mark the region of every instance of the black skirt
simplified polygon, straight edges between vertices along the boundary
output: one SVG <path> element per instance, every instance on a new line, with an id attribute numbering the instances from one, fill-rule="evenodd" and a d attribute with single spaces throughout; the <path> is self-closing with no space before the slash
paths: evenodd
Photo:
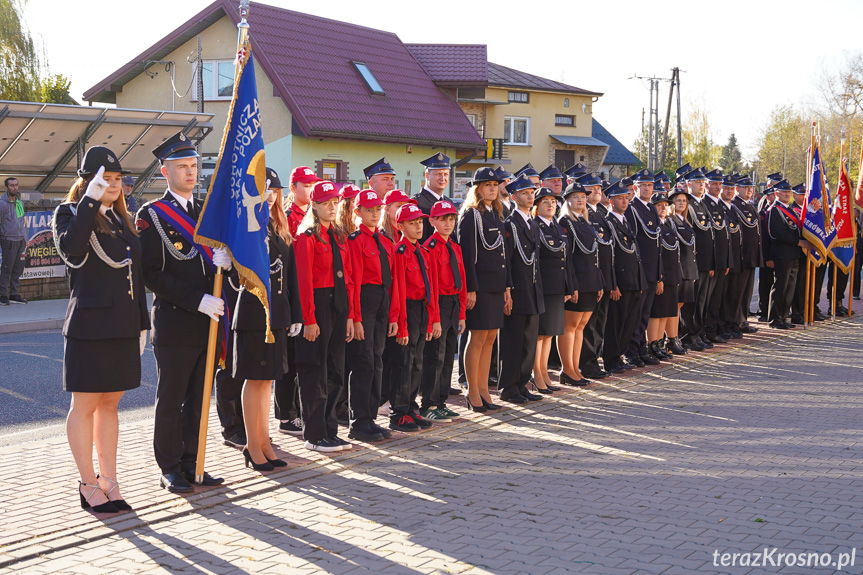
<path id="1" fill-rule="evenodd" d="M 539 336 L 558 336 L 564 334 L 564 294 L 544 295 L 545 312 L 539 316 Z"/>
<path id="2" fill-rule="evenodd" d="M 652 304 L 650 318 L 661 318 L 676 317 L 678 314 L 678 297 L 679 285 L 674 285 L 670 286 L 666 285 L 661 295 L 656 295 Z"/>
<path id="3" fill-rule="evenodd" d="M 233 333 L 233 377 L 237 379 L 264 380 L 272 380 L 279 379 L 289 371 L 287 355 L 287 334 L 285 329 L 272 329 L 275 341 L 272 345 L 265 342 L 265 332 L 254 330 L 238 330 Z"/>
<path id="4" fill-rule="evenodd" d="M 466 328 L 469 330 L 496 330 L 503 327 L 504 311 L 504 292 L 484 292 L 478 291 L 476 294 L 476 302 L 473 308 L 466 310 Z"/>
<path id="5" fill-rule="evenodd" d="M 66 337 L 64 352 L 63 387 L 66 392 L 104 393 L 126 391 L 139 387 L 141 379 L 141 360 L 139 338 L 88 340 Z"/>
<path id="6" fill-rule="evenodd" d="M 678 291 L 678 303 L 694 303 L 696 298 L 695 287 L 695 280 L 683 280 Z"/>
<path id="7" fill-rule="evenodd" d="M 578 291 L 578 300 L 575 304 L 571 300 L 566 302 L 564 307 L 566 311 L 579 312 L 593 312 L 597 305 L 598 291 L 584 292 Z"/>

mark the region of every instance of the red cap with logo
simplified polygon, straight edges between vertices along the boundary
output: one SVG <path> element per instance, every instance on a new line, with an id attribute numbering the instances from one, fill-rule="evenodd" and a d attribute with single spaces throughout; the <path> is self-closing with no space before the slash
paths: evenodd
<path id="1" fill-rule="evenodd" d="M 400 207 L 397 212 L 396 219 L 397 223 L 401 223 L 405 221 L 409 221 L 428 216 L 421 211 L 415 204 L 407 204 Z"/>
<path id="2" fill-rule="evenodd" d="M 383 205 L 383 202 L 374 190 L 367 189 L 360 192 L 357 197 L 356 205 L 357 207 L 370 208 Z"/>
<path id="3" fill-rule="evenodd" d="M 342 188 L 339 194 L 342 199 L 350 199 L 355 197 L 360 194 L 361 190 L 358 186 L 351 184 L 345 184 Z"/>
<path id="4" fill-rule="evenodd" d="M 455 215 L 457 214 L 457 209 L 450 201 L 446 200 L 440 200 L 433 205 L 430 211 L 431 217 L 439 217 L 452 214 Z"/>
<path id="5" fill-rule="evenodd" d="M 290 178 L 290 182 L 293 183 L 298 182 L 307 184 L 310 183 L 314 183 L 320 180 L 311 168 L 304 166 L 293 168 Z"/>
<path id="6" fill-rule="evenodd" d="M 316 202 L 325 202 L 340 195 L 334 183 L 329 181 L 324 180 L 322 181 L 318 181 L 313 187 L 310 194 L 311 201 Z"/>
<path id="7" fill-rule="evenodd" d="M 401 202 L 406 202 L 416 204 L 416 200 L 409 197 L 403 191 L 399 189 L 389 191 L 384 198 L 384 203 L 388 206 L 394 203 Z"/>

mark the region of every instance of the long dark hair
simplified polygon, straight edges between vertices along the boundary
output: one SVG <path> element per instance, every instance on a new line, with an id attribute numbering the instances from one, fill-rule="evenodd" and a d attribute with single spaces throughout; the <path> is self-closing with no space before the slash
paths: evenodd
<path id="1" fill-rule="evenodd" d="M 75 181 L 64 199 L 64 202 L 75 204 L 79 202 L 82 196 L 86 193 L 87 187 L 93 176 L 91 175 L 86 177 L 80 177 Z M 138 233 L 126 206 L 124 194 L 121 192 L 117 200 L 115 200 L 111 207 L 120 218 L 125 222 L 126 226 L 136 237 Z M 113 230 L 106 216 L 99 212 L 96 217 L 95 230 L 103 233 L 112 234 Z"/>

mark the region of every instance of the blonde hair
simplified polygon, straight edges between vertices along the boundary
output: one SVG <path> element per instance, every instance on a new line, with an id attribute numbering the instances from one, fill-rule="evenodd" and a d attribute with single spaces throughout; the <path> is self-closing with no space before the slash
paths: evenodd
<path id="1" fill-rule="evenodd" d="M 575 212 L 574 212 L 569 203 L 569 198 L 565 198 L 563 202 L 560 213 L 559 220 L 565 216 L 575 221 L 579 217 L 583 218 L 585 221 L 589 221 L 589 214 L 586 202 L 583 215 Z"/>
<path id="2" fill-rule="evenodd" d="M 86 192 L 87 187 L 94 175 L 84 177 L 78 177 L 63 200 L 67 203 L 77 204 Z M 133 234 L 137 236 L 138 232 L 130 215 L 128 212 L 124 195 L 121 191 L 117 200 L 114 201 L 111 207 L 119 216 Z M 95 230 L 103 233 L 110 234 L 114 232 L 106 216 L 100 212 L 96 215 Z"/>
<path id="3" fill-rule="evenodd" d="M 397 226 L 391 220 L 389 212 L 389 208 L 396 204 L 391 204 L 390 206 L 386 206 L 382 212 L 382 220 L 379 225 L 380 229 L 390 237 L 394 242 L 398 241 L 397 233 L 401 233 Z M 395 220 L 395 214 L 393 214 L 392 220 Z M 408 202 L 401 202 L 403 205 Z"/>
<path id="4" fill-rule="evenodd" d="M 466 213 L 469 209 L 473 208 L 479 211 L 483 211 L 486 209 L 485 204 L 478 196 L 478 190 L 479 186 L 475 184 L 470 187 L 466 195 L 465 201 L 462 205 L 460 212 L 460 216 Z M 503 220 L 503 206 L 500 199 L 500 194 L 498 193 L 492 202 L 492 208 L 500 220 Z"/>
<path id="5" fill-rule="evenodd" d="M 293 242 L 287 217 L 283 208 L 281 190 L 272 189 L 275 197 L 274 203 L 270 210 L 270 218 L 275 231 L 289 246 Z"/>
<path id="6" fill-rule="evenodd" d="M 322 202 L 316 202 L 312 201 L 303 219 L 298 227 L 297 236 L 311 229 L 314 235 L 322 242 L 328 243 L 329 239 L 324 239 L 320 233 L 321 223 L 319 218 L 315 210 L 316 205 L 322 204 Z M 333 222 L 332 227 L 335 232 L 337 241 L 340 245 L 346 240 L 344 235 Z"/>

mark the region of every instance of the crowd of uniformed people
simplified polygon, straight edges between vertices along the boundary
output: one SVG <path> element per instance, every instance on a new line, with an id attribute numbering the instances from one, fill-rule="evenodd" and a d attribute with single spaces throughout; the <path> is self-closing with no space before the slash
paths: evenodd
<path id="1" fill-rule="evenodd" d="M 225 249 L 210 250 L 193 242 L 193 232 L 203 204 L 192 195 L 198 183 L 198 152 L 181 132 L 154 149 L 169 187 L 163 196 L 130 215 L 121 189 L 124 172 L 116 155 L 104 146 L 87 150 L 77 180 L 55 215 L 55 242 L 70 270 L 71 295 L 65 325 L 64 388 L 73 394 L 66 434 L 81 476 L 79 490 L 82 507 L 108 513 L 128 509 L 116 480 L 117 406 L 124 391 L 140 385 L 140 361 L 149 331 L 158 369 L 153 445 L 162 487 L 178 493 L 193 492 L 210 319 L 227 322 L 225 365 L 216 373 L 216 400 L 225 443 L 242 450 L 245 464 L 263 472 L 287 465 L 276 455 L 269 437 L 271 388 L 280 432 L 301 436 L 307 449 L 331 453 L 352 448 L 352 443 L 339 435 L 339 424 L 347 424 L 347 439 L 370 443 L 458 418 L 448 398 L 465 391 L 468 410 L 493 413 L 502 402 L 521 404 L 541 400 L 566 386 L 588 386 L 595 380 L 712 347 L 758 330 L 748 322 L 756 269 L 760 269 L 760 313 L 773 329 L 788 329 L 801 322 L 804 251 L 809 246 L 800 233 L 801 196 L 777 173 L 769 177 L 765 196 L 756 204 L 754 182 L 748 177 L 684 165 L 672 179 L 645 169 L 611 184 L 579 163 L 562 172 L 552 165 L 538 173 L 529 163 L 512 175 L 502 167 L 477 169 L 459 208 L 449 197 L 451 160 L 441 152 L 425 160 L 425 187 L 412 198 L 396 187 L 396 173 L 385 157 L 364 169 L 369 189 L 321 180 L 310 167 L 294 167 L 285 186 L 276 172 L 267 167 L 272 343 L 266 343 L 266 314 L 258 298 L 242 285 Z M 226 271 L 225 298 L 211 295 L 217 266 Z M 223 481 L 205 472 L 197 482 L 213 486 Z M 150 315 L 147 311 L 144 286 L 156 294 Z M 94 443 L 100 466 L 97 474 L 91 457 Z M 459 384 L 451 385 L 458 355 Z M 382 410 L 390 416 L 382 426 L 378 422 Z"/>

